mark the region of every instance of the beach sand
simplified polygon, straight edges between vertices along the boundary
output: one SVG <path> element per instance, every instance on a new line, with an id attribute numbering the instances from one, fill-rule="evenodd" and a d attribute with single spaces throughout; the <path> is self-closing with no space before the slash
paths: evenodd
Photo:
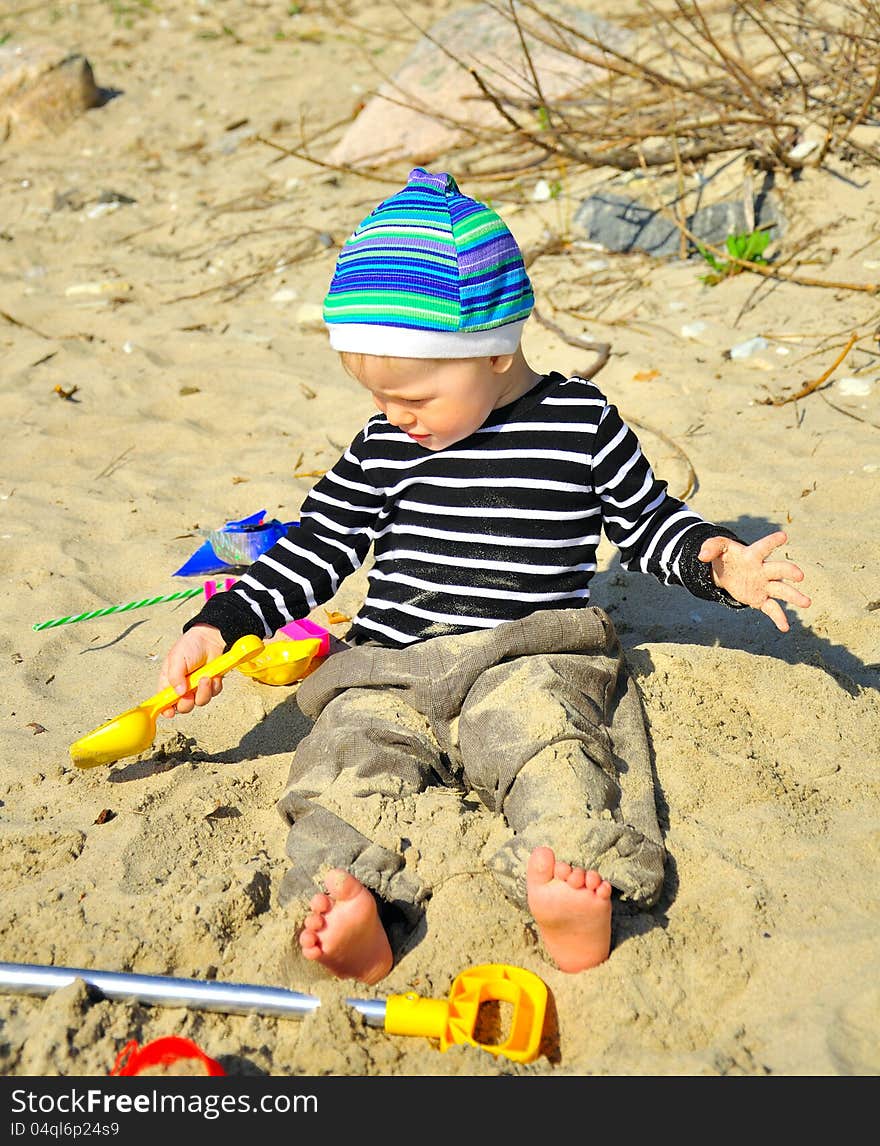
<path id="1" fill-rule="evenodd" d="M 653 741 L 657 805 L 669 855 L 664 895 L 654 910 L 616 912 L 611 959 L 586 975 L 566 976 L 547 962 L 529 922 L 503 896 L 482 862 L 504 828 L 476 804 L 437 790 L 400 809 L 400 828 L 432 892 L 421 929 L 378 988 L 333 982 L 292 954 L 292 923 L 275 898 L 285 867 L 285 828 L 276 810 L 294 744 L 308 730 L 291 687 L 266 687 L 232 671 L 215 703 L 159 727 L 152 749 L 109 766 L 75 769 L 67 750 L 76 739 L 156 692 L 160 660 L 199 601 L 169 603 L 34 632 L 35 622 L 202 585 L 173 574 L 223 522 L 255 514 L 295 521 L 303 498 L 372 411 L 368 396 L 342 371 L 316 317 L 341 241 L 393 184 L 317 166 L 260 141 L 296 147 L 301 126 L 321 159 L 360 100 L 403 60 L 417 37 L 388 3 L 361 6 L 347 23 L 331 5 L 246 4 L 33 5 L 0 26 L 17 43 L 49 43 L 84 54 L 113 99 L 79 116 L 59 134 L 0 143 L 0 379 L 5 437 L 0 485 L 2 693 L 0 767 L 0 960 L 285 987 L 321 1000 L 304 1018 L 226 1014 L 96 998 L 78 982 L 45 998 L 0 994 L 0 1073 L 10 1076 L 106 1076 L 123 1045 L 173 1034 L 190 1037 L 232 1075 L 831 1076 L 879 1074 L 880 644 L 880 396 L 870 334 L 880 321 L 877 296 L 845 286 L 880 282 L 880 174 L 874 165 L 836 160 L 779 185 L 793 237 L 818 229 L 799 270 L 835 289 L 738 276 L 713 287 L 700 281 L 701 263 L 605 253 L 575 243 L 530 265 L 541 311 L 579 339 L 608 341 L 612 355 L 595 380 L 632 422 L 660 474 L 698 510 L 750 540 L 781 527 L 813 601 L 783 636 L 760 614 L 728 611 L 624 571 L 606 548 L 593 599 L 613 616 L 643 696 Z M 409 992 L 442 1000 L 460 971 L 498 961 L 537 973 L 551 992 L 541 1056 L 530 1063 L 369 1028 L 344 1000 Z M 613 174 L 571 174 L 556 200 L 493 193 L 524 248 L 569 222 L 581 198 Z M 533 319 L 526 330 L 526 352 L 537 369 L 587 370 L 594 356 Z M 311 617 L 341 638 L 364 590 L 360 574 Z M 622 285 L 593 323 L 576 324 L 552 306 L 587 309 L 617 275 Z M 831 368 L 855 331 L 859 342 L 822 385 L 797 401 L 786 401 Z M 425 25 L 457 4 L 419 3 L 406 9 Z M 740 359 L 728 351 L 760 334 L 769 341 L 761 353 Z M 411 164 L 389 166 L 398 187 Z M 490 194 L 459 175 L 467 194 Z"/>

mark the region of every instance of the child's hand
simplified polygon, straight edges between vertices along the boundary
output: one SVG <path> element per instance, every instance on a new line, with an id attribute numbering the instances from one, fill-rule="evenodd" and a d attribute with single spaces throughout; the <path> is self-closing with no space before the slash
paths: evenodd
<path id="1" fill-rule="evenodd" d="M 161 715 L 171 718 L 176 714 L 187 714 L 196 706 L 204 706 L 222 691 L 222 678 L 206 677 L 199 681 L 194 692 L 190 691 L 186 679 L 189 674 L 207 662 L 221 655 L 225 647 L 225 642 L 219 630 L 210 625 L 195 625 L 181 636 L 166 655 L 160 674 L 160 688 L 170 685 L 176 688 L 181 695 L 176 704 L 162 711 Z"/>
<path id="2" fill-rule="evenodd" d="M 789 624 L 784 611 L 774 598 L 802 608 L 810 606 L 811 600 L 787 582 L 801 582 L 805 575 L 797 565 L 789 561 L 768 561 L 769 554 L 787 541 L 787 534 L 778 530 L 746 546 L 725 537 L 713 537 L 704 542 L 698 554 L 699 560 L 711 564 L 713 581 L 741 603 L 758 609 L 769 617 L 781 632 L 789 631 Z"/>

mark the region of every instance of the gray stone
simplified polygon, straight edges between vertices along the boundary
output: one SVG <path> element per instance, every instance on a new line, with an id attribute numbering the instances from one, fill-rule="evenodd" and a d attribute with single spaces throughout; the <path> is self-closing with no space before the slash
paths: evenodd
<path id="1" fill-rule="evenodd" d="M 582 231 L 584 237 L 610 250 L 624 252 L 639 250 L 655 256 L 679 256 L 681 247 L 680 232 L 674 223 L 658 210 L 634 198 L 607 192 L 601 192 L 592 195 L 583 202 L 574 215 L 573 224 Z M 685 225 L 700 241 L 722 247 L 729 235 L 746 233 L 749 229 L 742 199 L 721 201 L 698 209 L 685 219 Z M 754 222 L 756 227 L 773 224 L 772 236 L 775 240 L 785 231 L 785 220 L 779 207 L 769 195 L 756 197 L 754 208 Z M 696 254 L 696 248 L 689 242 L 688 255 Z"/>

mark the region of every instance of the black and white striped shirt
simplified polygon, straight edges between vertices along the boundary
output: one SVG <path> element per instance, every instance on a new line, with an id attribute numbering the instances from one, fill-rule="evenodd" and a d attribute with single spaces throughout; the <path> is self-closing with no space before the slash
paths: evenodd
<path id="1" fill-rule="evenodd" d="M 587 606 L 601 532 L 618 548 L 623 568 L 652 574 L 665 584 L 684 586 L 697 597 L 737 604 L 714 585 L 708 568 L 695 557 L 707 536 L 733 534 L 706 521 L 666 489 L 644 456 L 637 437 L 592 381 L 552 373 L 517 401 L 495 410 L 475 434 L 440 451 L 426 451 L 379 414 L 371 418 L 332 469 L 317 482 L 302 506 L 299 524 L 254 563 L 229 592 L 214 595 L 191 622 L 215 624 L 229 643 L 247 632 L 266 637 L 328 600 L 373 550 L 367 595 L 346 639 L 353 644 L 370 640 L 396 648 L 436 636 L 490 628 L 541 609 Z"/>

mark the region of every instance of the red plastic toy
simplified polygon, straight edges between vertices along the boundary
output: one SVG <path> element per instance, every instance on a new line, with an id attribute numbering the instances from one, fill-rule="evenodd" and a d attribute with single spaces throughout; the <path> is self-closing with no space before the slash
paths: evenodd
<path id="1" fill-rule="evenodd" d="M 152 1067 L 170 1067 L 181 1061 L 196 1061 L 202 1064 L 205 1074 L 209 1076 L 225 1076 L 226 1072 L 218 1062 L 208 1056 L 191 1040 L 176 1036 L 169 1036 L 151 1042 L 140 1048 L 134 1039 L 127 1043 L 117 1057 L 114 1066 L 108 1073 L 112 1076 L 137 1076 Z M 165 1073 L 174 1074 L 173 1070 Z"/>

